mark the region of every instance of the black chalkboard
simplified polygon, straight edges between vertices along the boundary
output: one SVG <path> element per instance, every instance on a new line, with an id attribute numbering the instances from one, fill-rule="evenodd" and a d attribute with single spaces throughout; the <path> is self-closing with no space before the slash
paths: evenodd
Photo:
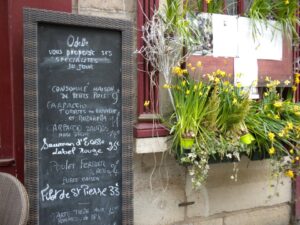
<path id="1" fill-rule="evenodd" d="M 36 97 L 36 102 L 32 103 L 32 96 L 25 95 L 25 101 L 26 107 L 34 107 L 37 115 L 35 127 L 37 131 L 35 138 L 36 173 L 37 179 L 32 195 L 37 195 L 35 212 L 38 216 L 33 224 L 48 225 L 56 225 L 60 224 L 69 225 L 111 225 L 130 224 L 129 217 L 124 219 L 124 213 L 128 204 L 123 193 L 128 191 L 128 177 L 123 177 L 124 172 L 130 172 L 128 159 L 124 159 L 124 153 L 128 148 L 128 140 L 124 139 L 124 127 L 131 129 L 128 125 L 126 102 L 123 88 L 128 89 L 128 82 L 123 78 L 125 65 L 124 61 L 124 33 L 119 29 L 83 26 L 70 24 L 57 24 L 45 21 L 36 22 L 36 75 L 35 79 Z M 25 85 L 25 91 L 30 89 Z M 127 165 L 125 171 L 123 163 Z"/>

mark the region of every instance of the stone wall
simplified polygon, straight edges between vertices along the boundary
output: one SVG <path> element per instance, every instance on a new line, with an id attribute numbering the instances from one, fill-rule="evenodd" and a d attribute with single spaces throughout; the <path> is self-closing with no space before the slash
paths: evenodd
<path id="1" fill-rule="evenodd" d="M 134 195 L 135 222 L 139 225 L 156 225 L 160 224 L 193 225 L 255 225 L 274 225 L 272 224 L 288 225 L 290 217 L 291 183 L 286 179 L 282 179 L 283 184 L 277 185 L 276 189 L 270 187 L 275 183 L 270 181 L 268 160 L 258 161 L 251 161 L 244 157 L 238 165 L 239 172 L 237 182 L 230 178 L 233 172 L 233 163 L 222 163 L 210 165 L 209 177 L 206 184 L 200 190 L 196 191 L 192 189 L 190 179 L 185 168 L 177 164 L 173 157 L 168 154 L 157 153 L 155 154 L 144 154 L 136 155 L 134 162 Z M 190 203 L 190 205 L 183 207 L 179 207 L 179 203 Z"/>
<path id="2" fill-rule="evenodd" d="M 73 12 L 76 13 L 85 15 L 98 16 L 117 18 L 127 19 L 135 21 L 136 9 L 136 1 L 134 0 L 73 0 Z"/>
<path id="3" fill-rule="evenodd" d="M 282 179 L 283 184 L 279 184 L 276 190 L 270 187 L 272 183 L 269 178 L 269 165 L 267 160 L 261 161 L 250 161 L 246 158 L 242 159 L 238 166 L 239 170 L 238 176 L 238 180 L 234 181 L 230 179 L 233 171 L 233 163 L 227 163 L 214 164 L 210 166 L 209 177 L 207 183 L 198 191 L 192 190 L 189 176 L 185 167 L 179 166 L 174 157 L 166 153 L 134 154 L 134 220 L 136 225 L 168 225 L 168 224 L 179 225 L 288 225 L 290 219 L 291 183 L 286 179 Z M 131 20 L 135 25 L 136 21 L 136 0 L 73 0 L 73 12 L 78 14 L 118 18 Z M 151 145 L 152 152 L 161 149 L 167 145 L 159 144 L 162 140 L 138 139 L 137 151 L 141 152 Z M 182 203 L 188 203 L 188 206 L 178 206 Z M 135 104 L 135 98 L 132 103 Z M 133 49 L 137 48 L 133 45 Z M 278 191 L 279 195 L 275 195 Z"/>

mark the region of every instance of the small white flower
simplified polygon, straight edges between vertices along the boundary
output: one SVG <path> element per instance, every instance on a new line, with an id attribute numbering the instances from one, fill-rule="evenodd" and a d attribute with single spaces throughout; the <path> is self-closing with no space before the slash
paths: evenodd
<path id="1" fill-rule="evenodd" d="M 235 151 L 237 152 L 233 152 L 234 157 L 239 161 L 240 161 L 240 156 L 239 152 Z"/>
<path id="2" fill-rule="evenodd" d="M 229 153 L 225 155 L 227 156 L 226 157 L 231 159 L 232 158 L 232 154 L 230 153 Z"/>
<path id="3" fill-rule="evenodd" d="M 195 173 L 195 171 L 194 170 L 190 170 L 189 173 L 192 177 Z"/>

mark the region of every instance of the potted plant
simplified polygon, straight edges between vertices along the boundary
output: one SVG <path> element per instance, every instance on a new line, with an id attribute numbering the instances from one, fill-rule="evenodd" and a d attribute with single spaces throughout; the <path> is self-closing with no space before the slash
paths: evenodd
<path id="1" fill-rule="evenodd" d="M 282 89 L 277 86 L 281 83 L 277 80 L 274 81 L 267 77 L 266 80 L 268 82 L 266 91 L 263 98 L 259 101 L 253 101 L 252 103 L 250 112 L 245 121 L 248 129 L 255 138 L 255 143 L 252 150 L 253 153 L 260 153 L 261 156 L 267 156 L 271 158 L 271 163 L 273 166 L 273 176 L 277 177 L 282 172 L 293 178 L 297 174 L 299 174 L 300 141 L 300 104 L 294 102 L 294 95 L 297 88 L 296 87 L 299 83 L 300 74 L 295 74 L 295 85 L 290 88 L 284 99 Z M 285 80 L 284 85 L 287 86 L 290 82 Z"/>
<path id="2" fill-rule="evenodd" d="M 300 24 L 298 16 L 299 5 L 298 0 L 282 0 L 278 1 L 268 0 L 253 0 L 253 1 L 245 15 L 252 19 L 253 23 L 253 28 L 254 34 L 260 30 L 256 22 L 262 26 L 270 26 L 269 20 L 273 20 L 276 21 L 275 28 L 282 29 L 284 34 L 291 40 L 298 38 L 298 34 L 296 28 L 296 26 Z"/>
<path id="3" fill-rule="evenodd" d="M 239 160 L 241 152 L 247 152 L 247 145 L 253 141 L 242 141 L 246 139 L 245 135 L 252 137 L 248 132 L 245 122 L 245 118 L 250 109 L 249 91 L 241 87 L 240 85 L 234 86 L 229 82 L 231 75 L 227 74 L 223 71 L 219 70 L 211 74 L 201 74 L 202 69 L 201 61 L 194 66 L 189 64 L 187 69 L 182 69 L 178 66 L 173 68 L 173 78 L 171 84 L 166 84 L 163 86 L 171 91 L 175 107 L 174 112 L 169 120 L 170 132 L 173 136 L 173 149 L 181 163 L 190 164 L 190 172 L 193 177 L 193 183 L 195 187 L 200 186 L 205 179 L 207 173 L 208 163 L 210 158 L 217 158 L 223 160 L 235 158 Z M 187 148 L 185 144 L 187 137 L 193 142 Z"/>

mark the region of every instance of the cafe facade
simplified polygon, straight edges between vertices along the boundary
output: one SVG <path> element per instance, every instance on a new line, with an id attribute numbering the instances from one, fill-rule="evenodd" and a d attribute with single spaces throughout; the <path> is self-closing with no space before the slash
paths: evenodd
<path id="1" fill-rule="evenodd" d="M 164 1 L 152 0 L 116 0 L 108 1 L 86 0 L 57 0 L 45 1 L 31 0 L 15 1 L 5 0 L 0 2 L 1 52 L 1 64 L 0 158 L 0 171 L 12 174 L 18 178 L 29 192 L 31 209 L 29 224 L 77 224 L 79 220 L 83 224 L 126 224 L 149 225 L 167 224 L 186 225 L 231 225 L 255 224 L 266 225 L 287 225 L 300 218 L 300 207 L 297 201 L 300 191 L 298 179 L 292 181 L 285 177 L 281 177 L 275 188 L 270 177 L 270 167 L 268 159 L 254 160 L 242 157 L 240 162 L 212 163 L 206 183 L 198 190 L 194 190 L 187 167 L 178 164 L 174 155 L 170 154 L 170 135 L 155 114 L 170 110 L 167 95 L 161 83 L 153 89 L 145 69 L 147 62 L 135 51 L 143 45 L 141 30 L 144 24 L 153 14 L 154 9 L 164 6 Z M 284 74 L 288 79 L 293 76 L 293 65 L 298 52 L 283 44 L 283 58 L 279 61 L 266 60 L 260 62 L 259 67 L 271 77 L 277 78 Z M 229 58 L 221 58 L 191 56 L 190 61 L 195 62 L 200 61 L 207 65 L 216 64 L 225 66 L 230 72 L 233 61 Z M 72 208 L 73 200 L 77 203 L 77 196 L 82 197 L 81 202 L 92 206 L 80 207 L 81 211 L 66 217 L 62 214 L 80 208 Z M 156 105 L 149 109 L 144 103 L 154 94 L 157 101 Z M 51 176 L 59 180 L 61 186 L 51 187 Z M 238 174 L 235 180 L 231 178 L 237 167 Z M 238 1 L 237 10 L 242 10 L 242 1 Z M 84 155 L 76 159 L 76 152 Z M 76 62 L 78 57 L 85 61 Z M 65 219 L 58 220 L 58 214 Z M 65 171 L 70 171 L 69 175 L 64 175 Z M 88 215 L 87 221 L 81 221 Z M 53 207 L 49 212 L 46 207 Z M 56 196 L 50 193 L 57 191 Z"/>

